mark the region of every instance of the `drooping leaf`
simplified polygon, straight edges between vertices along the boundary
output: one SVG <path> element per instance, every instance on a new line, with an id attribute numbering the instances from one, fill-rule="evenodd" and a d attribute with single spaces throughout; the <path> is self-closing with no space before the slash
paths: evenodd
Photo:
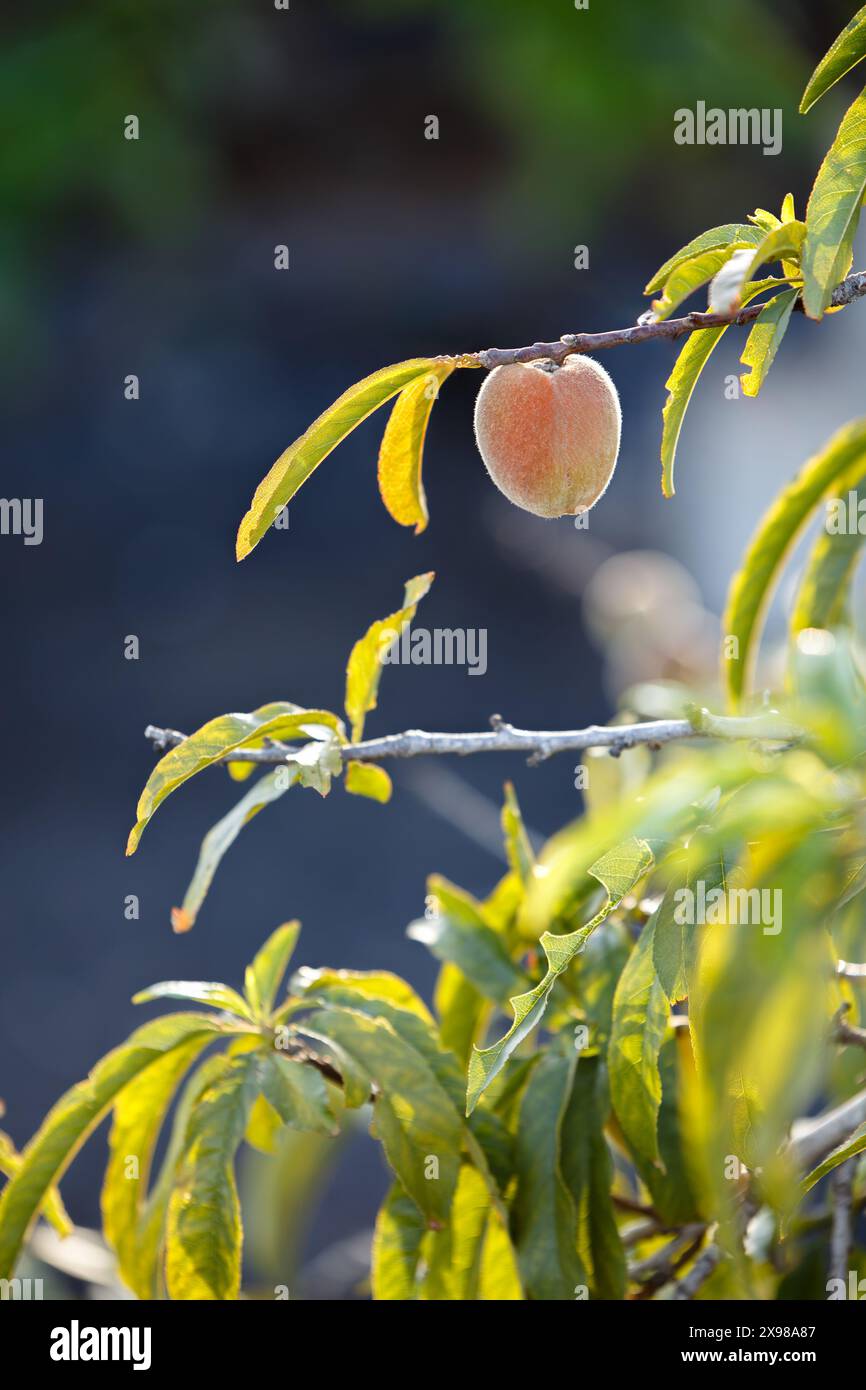
<path id="1" fill-rule="evenodd" d="M 704 328 L 690 334 L 665 385 L 669 394 L 663 410 L 663 428 L 661 450 L 662 476 L 662 490 L 665 497 L 674 496 L 674 466 L 677 447 L 684 417 L 696 384 L 711 354 L 728 326 L 723 325 L 715 328 Z M 744 286 L 741 302 L 743 306 L 768 288 L 775 284 L 775 280 L 766 280 Z"/>
<path id="2" fill-rule="evenodd" d="M 424 1236 L 421 1250 L 424 1272 L 418 1291 L 419 1298 L 426 1301 L 520 1301 L 522 1294 L 515 1256 L 508 1232 L 491 1200 L 490 1194 L 481 1173 L 467 1163 L 461 1167 L 448 1224 L 441 1230 L 428 1231 Z"/>
<path id="3" fill-rule="evenodd" d="M 455 965 L 480 993 L 495 1003 L 499 1003 L 526 984 L 526 977 L 511 959 L 500 935 L 487 924 L 478 905 L 472 898 L 436 874 L 428 880 L 428 898 L 430 909 L 426 917 L 410 924 L 406 935 L 423 944 L 440 960 Z"/>
<path id="4" fill-rule="evenodd" d="M 513 784 L 509 781 L 505 785 L 505 797 L 501 816 L 507 859 L 512 871 L 525 886 L 534 868 L 535 857 L 529 837 L 524 825 L 522 815 Z"/>
<path id="5" fill-rule="evenodd" d="M 385 1018 L 375 1018 L 356 1010 L 329 1008 L 317 1011 L 314 1018 L 315 1035 L 333 1041 L 371 1076 L 377 1087 L 374 1120 L 375 1135 L 381 1139 L 387 1159 L 405 1189 L 430 1222 L 446 1223 L 458 1175 L 462 1139 L 462 1122 L 458 1110 L 422 1054 L 399 1035 Z"/>
<path id="6" fill-rule="evenodd" d="M 544 1053 L 529 1078 L 520 1109 L 516 1140 L 517 1189 L 512 1208 L 513 1231 L 522 1281 L 528 1295 L 535 1300 L 556 1301 L 574 1300 L 578 1286 L 586 1285 L 586 1272 L 577 1251 L 577 1213 L 563 1177 L 561 1147 L 563 1118 L 567 1109 L 577 1062 L 575 1053 L 553 1046 Z"/>
<path id="7" fill-rule="evenodd" d="M 405 585 L 403 608 L 372 624 L 363 637 L 356 642 L 350 654 L 346 674 L 345 708 L 352 727 L 352 739 L 356 742 L 362 738 L 366 713 L 375 708 L 383 660 L 394 640 L 399 638 L 405 624 L 410 623 L 420 601 L 429 591 L 435 574 L 429 572 L 410 579 Z"/>
<path id="8" fill-rule="evenodd" d="M 748 397 L 757 396 L 775 357 L 788 326 L 799 292 L 796 287 L 782 292 L 767 302 L 750 331 L 740 361 L 742 365 L 750 369 L 748 373 L 742 374 L 740 379 L 743 394 Z"/>
<path id="9" fill-rule="evenodd" d="M 272 1009 L 281 983 L 294 951 L 300 931 L 300 923 L 295 920 L 282 925 L 275 930 L 257 953 L 245 973 L 245 991 L 248 1002 L 257 1017 L 267 1017 Z"/>
<path id="10" fill-rule="evenodd" d="M 28 1228 L 48 1189 L 59 1180 L 72 1158 L 124 1088 L 163 1055 L 198 1036 L 223 1034 L 236 1031 L 218 1018 L 197 1014 L 177 1014 L 151 1021 L 135 1031 L 126 1042 L 99 1061 L 86 1080 L 69 1090 L 54 1106 L 22 1154 L 20 1170 L 9 1180 L 0 1197 L 0 1278 L 8 1278 Z"/>
<path id="11" fill-rule="evenodd" d="M 631 1149 L 654 1164 L 658 1159 L 657 1119 L 661 1102 L 661 1083 L 658 1060 L 668 1025 L 668 1000 L 656 973 L 653 957 L 653 936 L 657 914 L 646 923 L 624 969 L 615 993 L 608 1057 L 611 1099 L 618 1120 Z"/>
<path id="12" fill-rule="evenodd" d="M 850 588 L 866 536 L 860 529 L 861 506 L 866 507 L 866 481 L 860 480 L 842 500 L 846 524 L 832 529 L 829 513 L 815 540 L 804 568 L 790 622 L 792 636 L 807 628 L 832 629 L 842 626 L 848 621 Z M 855 507 L 855 516 L 851 516 L 851 502 Z"/>
<path id="13" fill-rule="evenodd" d="M 434 1004 L 439 1023 L 439 1032 L 443 1047 L 453 1052 L 463 1065 L 467 1064 L 472 1047 L 480 1035 L 491 1006 L 457 966 L 446 962 L 440 970 L 434 993 Z"/>
<path id="14" fill-rule="evenodd" d="M 418 376 L 425 375 L 440 364 L 434 359 L 418 358 L 386 367 L 363 379 L 344 392 L 277 460 L 257 489 L 248 510 L 239 526 L 236 550 L 240 561 L 253 550 L 273 523 L 277 515 L 321 462 L 361 422 Z"/>
<path id="15" fill-rule="evenodd" d="M 346 767 L 344 782 L 345 788 L 348 793 L 365 797 L 384 804 L 390 800 L 393 788 L 390 776 L 384 769 L 371 762 L 349 761 Z"/>
<path id="16" fill-rule="evenodd" d="M 835 434 L 824 449 L 807 463 L 796 478 L 779 496 L 765 515 L 751 541 L 739 571 L 732 580 L 722 624 L 724 639 L 723 679 L 732 705 L 738 704 L 746 689 L 766 610 L 785 561 L 817 505 L 829 490 L 866 456 L 866 419 L 845 426 Z"/>
<path id="17" fill-rule="evenodd" d="M 695 238 L 666 262 L 647 283 L 644 293 L 648 295 L 659 291 L 677 268 L 681 264 L 716 248 L 731 247 L 736 244 L 752 245 L 757 246 L 763 238 L 764 232 L 762 228 L 748 223 L 723 224 L 708 230 Z"/>
<path id="18" fill-rule="evenodd" d="M 407 1194 L 399 1182 L 394 1182 L 378 1212 L 373 1238 L 371 1277 L 373 1298 L 377 1301 L 411 1301 L 417 1297 L 416 1274 L 422 1241 L 426 1230 L 426 1225 L 417 1205 Z"/>
<path id="19" fill-rule="evenodd" d="M 806 215 L 807 232 L 802 256 L 804 310 L 811 318 L 820 319 L 829 306 L 835 287 L 847 272 L 843 267 L 850 253 L 852 228 L 856 226 L 866 189 L 866 89 L 844 115 L 833 143 L 818 172 L 809 199 Z"/>
<path id="20" fill-rule="evenodd" d="M 430 415 L 442 384 L 455 368 L 455 361 L 431 364 L 430 370 L 412 381 L 402 389 L 392 410 L 383 438 L 378 461 L 378 478 L 381 497 L 390 515 L 401 525 L 415 525 L 415 535 L 424 530 L 429 519 L 421 474 L 424 442 Z"/>
<path id="21" fill-rule="evenodd" d="M 171 916 L 173 929 L 178 934 L 190 930 L 194 924 L 222 859 L 238 837 L 242 829 L 266 806 L 278 799 L 299 779 L 298 768 L 280 767 L 260 778 L 238 803 L 207 832 L 202 842 L 196 867 L 180 908 L 173 908 Z"/>
<path id="22" fill-rule="evenodd" d="M 181 1077 L 211 1039 L 211 1034 L 204 1034 L 167 1053 L 152 1064 L 131 1084 L 122 1090 L 115 1104 L 109 1144 L 109 1154 L 101 1195 L 101 1206 L 104 1236 L 116 1253 L 120 1275 L 140 1300 L 152 1298 L 154 1272 L 142 1229 L 151 1165 L 158 1137 Z"/>
<path id="23" fill-rule="evenodd" d="M 801 100 L 799 111 L 805 115 L 820 97 L 866 56 L 866 6 L 863 6 L 853 17 L 838 36 L 812 73 Z"/>
<path id="24" fill-rule="evenodd" d="M 254 1022 L 254 1015 L 251 1008 L 241 995 L 231 988 L 218 982 L 204 981 L 185 981 L 176 980 L 157 983 L 137 993 L 132 1000 L 136 1005 L 164 998 L 207 1004 L 216 1009 L 228 1011 L 241 1019 Z"/>
<path id="25" fill-rule="evenodd" d="M 234 1172 L 235 1153 L 243 1138 L 249 1114 L 259 1088 L 261 1058 L 253 1052 L 239 1057 L 223 1057 L 221 1067 L 192 1110 L 166 1217 L 166 1285 L 172 1300 L 236 1300 L 240 1289 L 242 1226 Z"/>
<path id="26" fill-rule="evenodd" d="M 129 836 L 127 854 L 134 853 L 145 827 L 160 804 L 175 790 L 191 777 L 224 758 L 226 754 L 267 738 L 278 742 L 335 735 L 342 739 L 344 733 L 341 721 L 329 711 L 305 710 L 288 702 L 274 702 L 247 714 L 226 714 L 210 721 L 163 756 L 153 770 L 142 792 L 137 809 L 137 822 Z"/>
<path id="27" fill-rule="evenodd" d="M 64 1239 L 73 1232 L 74 1226 L 66 1211 L 58 1188 L 52 1186 L 47 1191 L 40 1208 L 41 1213 L 60 1238 Z M 22 1159 L 11 1139 L 5 1132 L 0 1131 L 0 1173 L 9 1179 L 20 1170 Z"/>
<path id="28" fill-rule="evenodd" d="M 603 1130 L 609 1111 L 606 1068 L 599 1057 L 586 1057 L 579 1060 L 562 1120 L 561 1137 L 561 1167 L 563 1180 L 572 1200 L 577 1220 L 577 1248 L 589 1281 L 592 1297 L 621 1300 L 625 1293 L 625 1257 L 611 1198 L 613 1165 Z"/>
<path id="29" fill-rule="evenodd" d="M 470 1058 L 467 1089 L 467 1114 L 471 1112 L 485 1089 L 502 1068 L 516 1047 L 539 1022 L 546 1009 L 554 984 L 580 951 L 593 931 L 647 873 L 653 862 L 652 852 L 643 840 L 631 840 L 611 850 L 590 867 L 589 873 L 601 883 L 608 895 L 604 905 L 587 924 L 570 933 L 557 935 L 545 931 L 540 940 L 548 962 L 548 969 L 542 981 L 531 990 L 510 1000 L 515 1019 L 506 1034 L 493 1046 L 483 1049 L 475 1048 Z"/>

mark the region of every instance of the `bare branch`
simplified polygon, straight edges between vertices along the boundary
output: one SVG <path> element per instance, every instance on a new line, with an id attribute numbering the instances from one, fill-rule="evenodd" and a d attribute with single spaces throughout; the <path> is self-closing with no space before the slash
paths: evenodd
<path id="1" fill-rule="evenodd" d="M 605 747 L 613 757 L 639 745 L 655 748 L 674 741 L 701 737 L 728 740 L 752 740 L 787 745 L 798 737 L 801 732 L 777 716 L 727 717 L 710 715 L 707 711 L 699 711 L 690 719 L 675 719 L 609 726 L 590 725 L 582 729 L 562 731 L 531 731 L 518 729 L 495 715 L 491 717 L 491 731 L 465 733 L 433 733 L 415 729 L 343 746 L 340 751 L 347 760 L 372 761 L 428 755 L 465 755 L 488 752 L 528 752 L 530 763 L 536 764 L 560 752 L 578 752 Z M 292 759 L 293 749 L 284 744 L 271 743 L 261 749 L 241 749 L 225 754 L 225 761 L 278 765 Z M 178 731 L 147 726 L 145 736 L 161 751 L 183 742 L 186 736 Z"/>
<path id="2" fill-rule="evenodd" d="M 866 1119 L 866 1090 L 863 1090 L 833 1109 L 817 1117 L 799 1120 L 792 1128 L 792 1136 L 788 1149 L 794 1159 L 801 1168 L 808 1170 L 820 1163 L 830 1152 L 844 1142 Z"/>
<path id="3" fill-rule="evenodd" d="M 460 361 L 467 365 L 477 365 L 489 369 L 502 365 L 548 359 L 559 362 L 576 353 L 591 353 L 610 348 L 653 340 L 676 340 L 695 331 L 729 325 L 745 326 L 755 321 L 764 306 L 758 302 L 732 316 L 708 312 L 693 312 L 683 317 L 656 322 L 643 320 L 628 328 L 592 333 L 567 334 L 555 342 L 538 342 L 522 348 L 491 348 L 461 357 Z M 831 301 L 834 308 L 847 305 L 866 294 L 866 272 L 860 271 L 850 275 L 836 287 Z M 802 311 L 802 301 L 798 299 L 795 307 Z"/>
<path id="4" fill-rule="evenodd" d="M 715 1270 L 723 1257 L 723 1252 L 720 1246 L 714 1243 L 707 1246 L 695 1262 L 691 1269 L 675 1284 L 671 1294 L 671 1300 L 691 1300 Z"/>

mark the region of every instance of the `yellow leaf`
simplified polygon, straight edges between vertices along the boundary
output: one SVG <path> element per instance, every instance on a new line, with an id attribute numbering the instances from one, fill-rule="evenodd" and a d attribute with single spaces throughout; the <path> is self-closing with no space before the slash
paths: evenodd
<path id="1" fill-rule="evenodd" d="M 401 525 L 414 525 L 416 535 L 424 530 L 429 520 L 421 474 L 424 441 L 431 411 L 441 385 L 454 370 L 454 362 L 443 362 L 432 367 L 430 371 L 412 381 L 400 393 L 391 413 L 381 445 L 378 463 L 378 478 L 381 497 L 390 515 Z"/>

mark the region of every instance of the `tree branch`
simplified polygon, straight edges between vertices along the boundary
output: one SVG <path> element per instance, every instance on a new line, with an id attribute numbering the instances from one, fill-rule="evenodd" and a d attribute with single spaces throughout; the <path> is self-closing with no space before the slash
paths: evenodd
<path id="1" fill-rule="evenodd" d="M 502 365 L 548 359 L 559 362 L 576 353 L 591 353 L 610 348 L 653 340 L 676 340 L 695 331 L 729 325 L 745 326 L 755 321 L 764 306 L 762 302 L 750 306 L 733 315 L 704 312 L 694 312 L 680 318 L 655 321 L 650 314 L 645 315 L 634 325 L 627 328 L 593 333 L 566 334 L 556 342 L 538 342 L 523 348 L 492 348 L 461 356 L 460 361 L 466 365 L 476 365 L 489 369 Z M 836 287 L 831 302 L 833 307 L 843 307 L 866 294 L 866 270 L 850 275 Z M 802 311 L 802 301 L 798 299 L 794 308 Z"/>
<path id="2" fill-rule="evenodd" d="M 496 715 L 491 716 L 491 730 L 474 733 L 435 733 L 413 730 L 341 746 L 342 757 L 360 762 L 430 755 L 465 755 L 487 752 L 526 752 L 534 765 L 560 752 L 607 748 L 613 757 L 641 744 L 654 749 L 673 741 L 701 737 L 728 740 L 753 740 L 786 745 L 800 737 L 800 731 L 777 716 L 733 717 L 715 716 L 700 710 L 690 719 L 671 719 L 613 726 L 590 725 L 582 729 L 562 731 L 529 731 L 516 728 Z M 270 743 L 259 749 L 241 749 L 227 753 L 223 761 L 281 765 L 293 755 L 293 749 L 281 743 Z M 179 731 L 148 726 L 144 734 L 159 752 L 180 744 L 188 737 Z"/>
<path id="3" fill-rule="evenodd" d="M 831 1180 L 832 1221 L 830 1247 L 829 1279 L 841 1279 L 847 1285 L 851 1240 L 851 1227 L 853 1184 L 856 1160 L 849 1159 L 834 1170 Z"/>

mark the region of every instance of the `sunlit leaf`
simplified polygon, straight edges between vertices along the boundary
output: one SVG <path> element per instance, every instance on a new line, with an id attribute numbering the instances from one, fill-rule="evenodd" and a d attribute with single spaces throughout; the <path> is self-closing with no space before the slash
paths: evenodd
<path id="1" fill-rule="evenodd" d="M 405 624 L 410 623 L 420 601 L 429 591 L 435 574 L 429 572 L 410 579 L 405 585 L 403 608 L 373 623 L 362 638 L 357 641 L 351 651 L 346 672 L 345 709 L 351 724 L 353 741 L 361 740 L 366 714 L 376 707 L 378 688 L 381 675 L 383 659 L 395 639 L 399 638 Z"/>
<path id="2" fill-rule="evenodd" d="M 241 995 L 231 988 L 218 982 L 204 981 L 185 981 L 176 980 L 157 983 L 137 993 L 132 1000 L 136 1005 L 164 998 L 207 1004 L 218 1010 L 225 1010 L 245 1020 L 254 1021 L 253 1011 Z"/>
<path id="3" fill-rule="evenodd" d="M 815 508 L 830 489 L 866 456 L 866 424 L 865 420 L 846 425 L 836 433 L 822 452 L 809 460 L 796 478 L 777 498 L 762 520 L 750 543 L 740 569 L 732 580 L 722 624 L 724 657 L 723 678 L 731 703 L 737 705 L 747 688 L 766 610 L 784 564 Z"/>
<path id="4" fill-rule="evenodd" d="M 87 1080 L 72 1088 L 57 1102 L 23 1152 L 20 1170 L 9 1180 L 0 1198 L 0 1278 L 9 1277 L 24 1237 L 49 1188 L 59 1180 L 69 1163 L 125 1086 L 168 1052 L 198 1036 L 223 1034 L 233 1030 L 216 1017 L 196 1014 L 175 1014 L 149 1022 L 134 1032 L 124 1044 L 106 1055 L 92 1070 Z"/>
<path id="5" fill-rule="evenodd" d="M 172 1300 L 236 1300 L 240 1289 L 242 1225 L 234 1173 L 235 1154 L 243 1138 L 249 1112 L 259 1088 L 259 1055 L 221 1058 L 223 1064 L 192 1110 L 166 1218 L 166 1285 Z"/>
<path id="6" fill-rule="evenodd" d="M 414 525 L 416 535 L 425 529 L 428 521 L 428 514 L 421 474 L 424 442 L 430 415 L 442 384 L 455 368 L 455 362 L 432 363 L 429 370 L 402 389 L 392 410 L 383 438 L 378 461 L 378 477 L 380 493 L 387 510 L 394 520 L 403 525 Z"/>
<path id="7" fill-rule="evenodd" d="M 393 788 L 390 776 L 384 769 L 371 762 L 349 761 L 346 766 L 344 784 L 347 792 L 374 800 L 383 804 L 390 800 Z"/>
<path id="8" fill-rule="evenodd" d="M 866 531 L 860 531 L 861 505 L 866 512 L 866 481 L 861 480 L 841 499 L 844 509 L 845 525 L 831 529 L 829 514 L 813 543 L 803 572 L 790 622 L 790 630 L 793 636 L 805 629 L 835 629 L 849 622 L 850 589 L 866 537 Z"/>
<path id="9" fill-rule="evenodd" d="M 282 980 L 294 951 L 300 931 L 300 922 L 292 921 L 282 925 L 275 930 L 257 953 L 245 973 L 245 992 L 251 1007 L 258 1017 L 266 1017 L 273 1006 Z"/>
<path id="10" fill-rule="evenodd" d="M 648 871 L 654 860 L 646 842 L 632 840 L 610 850 L 588 870 L 606 890 L 607 898 L 602 908 L 587 924 L 568 934 L 555 935 L 545 931 L 540 940 L 549 964 L 543 980 L 531 990 L 510 1000 L 515 1019 L 506 1034 L 493 1046 L 483 1049 L 475 1048 L 470 1058 L 467 1089 L 467 1114 L 471 1112 L 485 1089 L 502 1068 L 517 1046 L 539 1023 L 545 1011 L 555 982 L 583 947 L 594 929 L 607 917 Z"/>
<path id="11" fill-rule="evenodd" d="M 415 1015 L 429 1027 L 433 1027 L 433 1021 L 427 1006 L 407 982 L 395 974 L 385 971 L 368 972 L 304 967 L 296 975 L 293 983 L 307 998 L 317 1001 L 344 1003 L 349 1000 L 354 1008 L 358 1000 L 376 1000 L 394 1005 Z"/>
<path id="12" fill-rule="evenodd" d="M 373 1299 L 379 1301 L 411 1301 L 417 1296 L 416 1275 L 421 1245 L 426 1229 L 426 1224 L 416 1204 L 406 1193 L 400 1183 L 394 1182 L 379 1210 L 373 1237 L 371 1277 Z"/>
<path id="13" fill-rule="evenodd" d="M 338 1130 L 329 1102 L 328 1090 L 323 1076 L 315 1067 L 280 1056 L 276 1051 L 261 1055 L 260 1064 L 260 1083 L 263 1096 L 274 1109 L 283 1123 L 295 1129 L 308 1130 L 334 1135 Z"/>
<path id="14" fill-rule="evenodd" d="M 846 272 L 842 268 L 849 254 L 852 226 L 856 226 L 866 187 L 866 90 L 851 106 L 842 121 L 834 141 L 818 172 L 810 196 L 806 214 L 807 233 L 802 256 L 802 268 L 804 280 L 803 301 L 806 312 L 812 318 L 820 319 L 830 303 L 834 289 Z"/>
<path id="15" fill-rule="evenodd" d="M 60 1238 L 64 1239 L 73 1232 L 74 1226 L 65 1208 L 58 1188 L 52 1186 L 47 1191 L 40 1208 L 42 1214 Z M 9 1178 L 18 1172 L 23 1159 L 16 1149 L 9 1135 L 0 1130 L 0 1173 Z"/>
<path id="16" fill-rule="evenodd" d="M 588 1278 L 593 1298 L 622 1300 L 625 1292 L 625 1257 L 611 1199 L 613 1164 L 603 1130 L 609 1111 L 606 1068 L 600 1058 L 587 1057 L 579 1060 L 562 1121 L 561 1134 L 561 1168 L 563 1180 L 572 1200 L 577 1218 L 577 1248 Z"/>
<path id="17" fill-rule="evenodd" d="M 653 956 L 654 917 L 645 925 L 620 978 L 615 995 L 608 1054 L 611 1100 L 621 1127 L 631 1148 L 649 1161 L 656 1162 L 658 1158 L 657 1120 L 661 1101 L 661 1083 L 658 1060 L 668 1025 L 668 1000 L 656 973 Z"/>
<path id="18" fill-rule="evenodd" d="M 802 97 L 799 109 L 801 114 L 805 114 L 818 99 L 866 56 L 866 7 L 862 7 L 853 17 L 837 37 L 812 74 Z"/>
<path id="19" fill-rule="evenodd" d="M 767 302 L 750 331 L 740 361 L 742 365 L 750 369 L 748 373 L 742 374 L 740 379 L 743 394 L 749 397 L 756 397 L 773 362 L 786 330 L 800 290 L 795 288 L 784 291 Z"/>
<path id="20" fill-rule="evenodd" d="M 379 407 L 402 390 L 408 383 L 439 365 L 435 359 L 419 358 L 386 367 L 363 379 L 351 387 L 311 424 L 304 434 L 286 449 L 257 488 L 248 511 L 240 522 L 236 548 L 238 561 L 246 557 L 264 536 L 282 509 L 315 469 L 352 430 Z"/>
<path id="21" fill-rule="evenodd" d="M 752 245 L 757 246 L 763 238 L 764 232 L 762 228 L 748 223 L 723 224 L 710 229 L 695 238 L 666 262 L 647 283 L 644 293 L 648 295 L 658 292 L 678 267 L 685 262 L 717 248 L 727 248 L 737 244 Z"/>
<path id="22" fill-rule="evenodd" d="M 500 935 L 488 925 L 474 900 L 436 874 L 427 881 L 430 909 L 427 916 L 411 924 L 406 931 L 409 937 L 424 944 L 439 960 L 455 965 L 479 992 L 498 1004 L 526 983 L 526 977 L 511 959 Z"/>
<path id="23" fill-rule="evenodd" d="M 530 840 L 525 827 L 514 787 L 511 782 L 505 782 L 505 797 L 501 817 L 507 857 L 511 870 L 524 885 L 529 880 L 535 861 L 535 857 Z"/>
<path id="24" fill-rule="evenodd" d="M 666 280 L 662 297 L 652 302 L 652 310 L 658 320 L 665 320 L 687 298 L 700 287 L 714 280 L 721 269 L 738 249 L 746 247 L 747 243 L 735 241 L 724 247 L 706 251 L 698 256 L 680 263 Z"/>
<path id="25" fill-rule="evenodd" d="M 866 1151 L 866 1128 L 861 1126 L 860 1131 L 844 1144 L 834 1149 L 821 1164 L 816 1167 L 803 1179 L 800 1190 L 800 1197 L 805 1196 L 818 1182 L 841 1164 Z"/>
<path id="26" fill-rule="evenodd" d="M 226 754 L 267 738 L 279 742 L 304 738 L 324 738 L 330 733 L 342 738 L 344 733 L 341 721 L 330 712 L 304 709 L 288 702 L 276 702 L 261 707 L 249 714 L 226 714 L 210 721 L 164 755 L 153 769 L 138 802 L 136 824 L 129 836 L 127 854 L 134 854 L 144 829 L 157 808 L 170 794 L 191 777 L 224 758 Z"/>
<path id="27" fill-rule="evenodd" d="M 419 1299 L 438 1301 L 511 1301 L 523 1299 L 515 1253 L 508 1233 L 492 1201 L 483 1177 L 474 1167 L 464 1164 L 461 1168 L 448 1224 L 441 1230 L 430 1231 L 425 1234 L 421 1248 L 424 1271 L 418 1293 Z"/>

